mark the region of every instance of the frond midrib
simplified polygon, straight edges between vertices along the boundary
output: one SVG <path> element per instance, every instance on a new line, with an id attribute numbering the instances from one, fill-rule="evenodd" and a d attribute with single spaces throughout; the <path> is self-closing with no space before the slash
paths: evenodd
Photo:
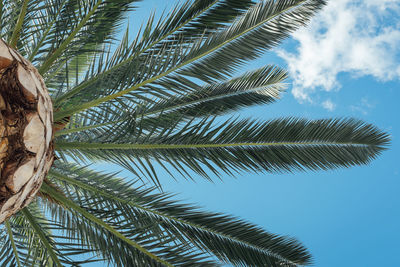
<path id="1" fill-rule="evenodd" d="M 123 143 L 125 144 L 117 143 L 116 144 L 110 143 L 98 143 L 76 142 L 56 142 L 56 149 L 104 149 L 135 150 L 167 149 L 184 149 L 207 148 L 217 148 L 240 147 L 265 147 L 288 146 L 303 146 L 307 147 L 312 146 L 350 146 L 348 145 L 364 147 L 369 145 L 364 143 L 358 142 L 324 142 L 301 141 L 297 142 L 248 142 L 226 143 L 208 143 L 200 144 L 196 143 L 188 144 L 141 144 Z"/>
<path id="2" fill-rule="evenodd" d="M 14 48 L 15 49 L 17 44 L 20 33 L 25 17 L 27 11 L 28 5 L 29 0 L 24 0 L 23 4 L 21 8 L 20 13 L 18 17 L 17 22 L 14 29 L 9 42 L 10 46 Z"/>
<path id="3" fill-rule="evenodd" d="M 18 267 L 21 267 L 20 259 L 19 258 L 17 249 L 15 243 L 12 230 L 10 224 L 8 220 L 5 221 L 5 226 L 7 230 L 8 235 L 11 242 L 12 247 L 17 264 Z"/>

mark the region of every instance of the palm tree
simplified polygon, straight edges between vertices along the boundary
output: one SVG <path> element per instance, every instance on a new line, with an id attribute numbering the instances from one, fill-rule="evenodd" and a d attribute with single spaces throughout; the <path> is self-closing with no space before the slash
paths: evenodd
<path id="1" fill-rule="evenodd" d="M 172 176 L 182 176 L 190 179 L 200 176 L 210 179 L 223 173 L 234 175 L 243 171 L 258 172 L 288 172 L 300 170 L 321 170 L 365 164 L 380 154 L 389 142 L 388 135 L 369 124 L 353 119 L 332 119 L 314 120 L 287 118 L 265 121 L 225 117 L 243 107 L 274 102 L 285 89 L 286 71 L 276 66 L 267 66 L 236 76 L 235 70 L 277 44 L 297 28 L 304 25 L 326 2 L 322 0 L 189 0 L 177 5 L 171 12 L 159 18 L 152 14 L 135 38 L 128 37 L 128 29 L 121 40 L 117 41 L 118 31 L 128 12 L 133 10 L 136 0 L 5 0 L 0 2 L 1 41 L 0 46 L 0 223 L 4 223 L 0 230 L 0 261 L 3 266 L 44 266 L 81 265 L 88 262 L 103 261 L 118 266 L 214 266 L 221 262 L 247 266 L 296 266 L 311 263 L 310 253 L 295 239 L 272 234 L 252 224 L 232 216 L 204 211 L 196 207 L 172 200 L 171 196 L 161 191 L 157 170 L 164 169 Z M 106 162 L 116 164 L 132 173 L 133 179 L 122 179 L 115 173 L 98 172 L 88 165 L 93 162 Z"/>

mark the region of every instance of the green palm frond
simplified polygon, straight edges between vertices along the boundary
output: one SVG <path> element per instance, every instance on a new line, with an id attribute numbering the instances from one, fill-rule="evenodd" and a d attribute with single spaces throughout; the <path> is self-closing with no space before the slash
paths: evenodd
<path id="1" fill-rule="evenodd" d="M 73 263 L 64 253 L 61 253 L 61 249 L 68 247 L 68 242 L 58 243 L 55 241 L 56 237 L 52 232 L 52 225 L 45 216 L 42 211 L 38 208 L 37 203 L 32 203 L 29 207 L 25 208 L 18 216 L 13 217 L 7 222 L 6 226 L 8 234 L 4 236 L 4 239 L 8 239 L 5 245 L 0 253 L 0 261 L 3 265 L 1 266 L 12 266 L 15 264 L 19 264 L 19 266 L 35 266 L 45 264 L 54 264 L 54 266 L 61 266 L 66 263 L 70 264 Z M 56 247 L 61 244 L 65 246 Z M 73 245 L 76 243 L 69 243 Z"/>
<path id="2" fill-rule="evenodd" d="M 9 39 L 10 46 L 15 47 L 19 38 L 20 33 L 23 27 L 24 22 L 28 7 L 28 0 L 24 0 L 22 4 L 20 12 L 17 20 L 15 24 L 14 30 L 12 33 L 10 40 Z"/>
<path id="3" fill-rule="evenodd" d="M 197 0 L 195 1 L 187 1 L 181 5 L 176 6 L 165 19 L 163 18 L 157 23 L 157 27 L 151 27 L 154 25 L 148 24 L 147 31 L 152 33 L 147 38 L 143 38 L 142 47 L 146 47 L 143 52 L 150 50 L 156 50 L 161 47 L 166 46 L 176 45 L 183 41 L 190 43 L 197 37 L 212 34 L 215 30 L 226 27 L 226 24 L 230 23 L 240 15 L 244 13 L 254 2 L 253 0 Z"/>
<path id="4" fill-rule="evenodd" d="M 236 265 L 260 266 L 267 264 L 274 266 L 284 263 L 288 266 L 295 266 L 299 264 L 306 264 L 310 262 L 310 256 L 305 249 L 298 242 L 291 238 L 281 237 L 266 232 L 256 226 L 234 217 L 218 213 L 205 212 L 195 207 L 178 203 L 170 199 L 169 195 L 152 192 L 152 189 L 135 189 L 122 179 L 116 178 L 110 175 L 94 172 L 89 169 L 70 165 L 58 164 L 50 174 L 51 179 L 61 188 L 72 188 L 68 190 L 81 195 L 79 202 L 83 206 L 87 198 L 96 205 L 102 204 L 102 209 L 113 210 L 117 205 L 122 214 L 131 214 L 131 218 L 125 218 L 133 225 L 145 222 L 152 222 L 160 227 L 156 229 L 163 232 L 167 235 L 177 237 L 177 241 L 190 242 L 202 250 L 213 254 L 221 260 Z"/>
<path id="5" fill-rule="evenodd" d="M 59 63 L 67 61 L 76 56 L 88 53 L 92 53 L 98 50 L 97 45 L 110 41 L 117 27 L 121 25 L 121 21 L 124 17 L 123 14 L 132 9 L 131 4 L 139 0 L 115 0 L 109 1 L 95 0 L 85 1 L 69 0 L 64 6 L 57 19 L 55 24 L 47 38 L 51 41 L 51 46 L 47 48 L 47 55 L 40 64 L 39 71 L 42 73 L 48 72 L 52 68 L 57 68 Z M 54 40 L 58 41 L 55 44 Z"/>
<path id="6" fill-rule="evenodd" d="M 285 87 L 284 81 L 288 74 L 283 70 L 279 68 L 271 66 L 266 66 L 251 72 L 246 73 L 241 76 L 225 82 L 207 85 L 200 87 L 193 84 L 194 87 L 191 93 L 178 97 L 172 97 L 167 100 L 155 102 L 153 100 L 149 105 L 144 101 L 136 103 L 136 107 L 131 106 L 123 102 L 108 103 L 95 110 L 90 110 L 84 113 L 78 114 L 71 119 L 71 122 L 65 130 L 56 133 L 57 136 L 69 134 L 86 130 L 90 130 L 100 128 L 111 130 L 114 132 L 122 131 L 122 136 L 133 127 L 132 122 L 136 124 L 140 123 L 141 127 L 165 127 L 174 123 L 178 118 L 182 120 L 200 116 L 219 115 L 225 114 L 243 107 L 260 104 L 268 104 L 277 100 Z M 152 117 L 162 114 L 163 118 L 158 120 L 156 125 Z M 131 114 L 131 110 L 135 110 L 135 114 Z M 122 127 L 115 127 L 120 124 Z"/>
<path id="7" fill-rule="evenodd" d="M 215 266 L 214 262 L 203 259 L 206 258 L 192 249 L 190 245 L 179 241 L 176 237 L 162 233 L 159 229 L 160 227 L 157 221 L 136 217 L 135 213 L 129 211 L 124 207 L 124 203 L 117 203 L 105 198 L 95 198 L 89 197 L 88 192 L 76 190 L 73 185 L 69 185 L 65 184 L 61 187 L 68 196 L 67 198 L 46 184 L 42 187 L 42 191 L 50 195 L 55 199 L 62 203 L 62 206 L 56 206 L 52 203 L 47 203 L 55 219 L 62 225 L 69 225 L 70 229 L 62 229 L 69 236 L 78 237 L 82 244 L 91 248 L 91 252 L 99 255 L 103 258 L 119 266 L 126 266 L 132 264 L 132 262 L 139 266 L 192 266 L 196 264 L 207 266 Z"/>
<path id="8" fill-rule="evenodd" d="M 28 0 L 24 1 L 2 1 L 2 22 L 4 22 L 2 38 L 11 41 L 18 40 L 17 48 L 21 54 L 31 60 L 47 78 L 51 76 L 53 80 L 47 81 L 48 85 L 59 86 L 50 89 L 54 91 L 65 85 L 67 79 L 75 78 L 86 71 L 89 65 L 88 60 L 97 52 L 103 52 L 102 47 L 113 40 L 124 19 L 127 12 L 133 9 L 132 4 L 140 0 L 114 0 L 110 1 L 94 0 L 87 1 L 67 0 L 53 0 L 39 1 Z M 21 9 L 22 13 L 16 11 Z"/>
<path id="9" fill-rule="evenodd" d="M 79 228 L 73 228 L 76 226 L 70 222 L 61 223 L 53 218 L 49 220 L 47 212 L 43 209 L 47 201 L 43 202 L 38 201 L 31 204 L 20 213 L 10 219 L 7 224 L 5 229 L 2 229 L 2 236 L 0 240 L 1 249 L 0 250 L 0 260 L 1 266 L 15 266 L 19 261 L 22 266 L 80 266 L 87 263 L 102 261 L 102 256 L 94 257 L 92 247 L 86 245 L 82 240 L 90 235 L 90 231 L 86 232 L 86 235 L 82 236 L 74 232 L 79 230 Z M 11 230 L 12 234 L 5 234 Z M 12 240 L 14 240 L 14 245 L 12 245 Z"/>
<path id="10" fill-rule="evenodd" d="M 141 130 L 113 138 L 113 132 L 92 138 L 83 134 L 70 139 L 57 141 L 56 148 L 57 153 L 64 154 L 77 159 L 104 160 L 111 161 L 121 165 L 137 174 L 137 169 L 145 169 L 148 175 L 158 183 L 156 174 L 153 170 L 151 161 L 156 161 L 167 169 L 165 163 L 188 176 L 187 167 L 198 174 L 209 178 L 206 168 L 219 176 L 219 170 L 229 174 L 242 171 L 252 171 L 283 172 L 309 169 L 313 170 L 346 167 L 367 163 L 378 155 L 385 148 L 389 141 L 388 136 L 373 126 L 353 119 L 338 119 L 310 120 L 289 118 L 274 120 L 267 122 L 258 122 L 246 120 L 236 120 L 215 124 L 213 119 L 204 119 L 199 122 L 190 121 L 181 127 L 172 126 L 156 132 L 152 131 L 145 132 Z"/>
<path id="11" fill-rule="evenodd" d="M 20 35 L 19 34 L 22 25 L 24 21 L 24 17 L 28 15 L 26 13 L 27 9 L 28 1 L 20 0 L 6 0 L 1 2 L 0 6 L 1 24 L 1 29 L 0 27 L 1 34 L 1 38 L 9 42 L 12 40 L 12 36 L 14 35 L 14 46 L 17 39 Z M 14 30 L 20 28 L 19 32 Z"/>
<path id="12" fill-rule="evenodd" d="M 39 263 L 40 262 L 47 262 L 51 263 L 53 262 L 55 266 L 60 267 L 62 266 L 61 262 L 57 254 L 61 254 L 60 253 L 56 253 L 54 244 L 53 244 L 52 240 L 48 237 L 48 232 L 47 234 L 43 228 L 43 227 L 46 223 L 42 221 L 40 222 L 30 213 L 29 209 L 24 209 L 21 211 L 23 215 L 29 223 L 31 229 L 34 229 L 36 236 L 37 239 L 40 240 L 41 245 L 49 255 L 46 259 L 40 259 Z"/>
<path id="13" fill-rule="evenodd" d="M 65 100 L 75 95 L 75 97 L 84 100 L 89 96 L 106 90 L 103 95 L 109 93 L 109 90 L 116 90 L 121 84 L 132 81 L 132 74 L 136 72 L 138 62 L 147 60 L 144 55 L 153 54 L 161 48 L 165 50 L 172 45 L 190 44 L 200 35 L 202 36 L 211 34 L 215 30 L 230 22 L 248 8 L 252 2 L 248 0 L 198 0 L 194 1 L 188 0 L 181 5 L 177 5 L 168 16 L 160 18 L 158 22 L 154 23 L 154 16 L 151 16 L 148 20 L 141 36 L 140 35 L 130 44 L 126 41 L 126 37 L 121 41 L 118 49 L 115 49 L 114 55 L 107 54 L 107 57 L 100 56 L 98 60 L 92 64 L 93 68 L 89 70 L 84 81 L 65 94 L 57 98 L 55 103 L 59 104 Z"/>
<path id="14" fill-rule="evenodd" d="M 1 237 L 0 238 L 0 247 L 1 245 L 0 254 L 0 259 L 3 264 L 3 265 L 7 266 L 7 264 L 12 265 L 16 265 L 19 267 L 21 266 L 20 261 L 18 254 L 18 252 L 15 245 L 14 234 L 8 221 L 6 221 L 5 224 L 5 228 L 0 230 Z"/>
<path id="15" fill-rule="evenodd" d="M 147 110 L 140 111 L 144 118 L 155 114 L 164 113 L 177 112 L 177 116 L 184 113 L 186 116 L 217 115 L 225 114 L 228 112 L 236 110 L 242 107 L 258 104 L 268 104 L 273 102 L 279 98 L 281 92 L 284 90 L 285 86 L 282 82 L 287 78 L 287 73 L 283 70 L 272 66 L 268 66 L 259 69 L 253 72 L 248 72 L 241 76 L 225 82 L 207 85 L 202 87 L 195 88 L 189 93 L 182 96 L 174 97 L 173 96 L 166 100 L 155 103 Z"/>
<path id="16" fill-rule="evenodd" d="M 148 94 L 163 98 L 169 98 L 171 93 L 179 89 L 171 86 L 171 78 L 177 84 L 184 84 L 188 77 L 200 79 L 207 82 L 225 77 L 234 69 L 248 60 L 253 59 L 263 51 L 275 45 L 291 32 L 304 24 L 316 12 L 326 3 L 322 0 L 290 1 L 263 1 L 253 6 L 230 26 L 211 35 L 199 39 L 188 47 L 184 47 L 184 43 L 172 48 L 168 46 L 163 49 L 138 58 L 129 64 L 133 67 L 130 73 L 123 72 L 127 79 L 111 88 L 106 88 L 105 94 L 95 100 L 71 106 L 63 110 L 56 112 L 54 116 L 56 121 L 86 109 L 94 107 L 111 100 L 128 95 Z M 98 89 L 99 94 L 103 92 Z M 156 81 L 157 86 L 153 85 Z"/>
<path id="17" fill-rule="evenodd" d="M 189 67 L 186 62 L 176 69 L 177 73 L 207 81 L 213 78 L 217 80 L 225 76 L 229 76 L 232 71 L 247 62 L 258 57 L 267 50 L 275 46 L 292 32 L 298 28 L 305 25 L 313 15 L 321 9 L 325 4 L 325 0 L 283 0 L 279 1 L 261 1 L 250 8 L 245 14 L 226 29 L 215 34 L 211 38 L 204 40 L 204 44 L 197 49 L 193 49 L 187 57 L 191 58 Z"/>

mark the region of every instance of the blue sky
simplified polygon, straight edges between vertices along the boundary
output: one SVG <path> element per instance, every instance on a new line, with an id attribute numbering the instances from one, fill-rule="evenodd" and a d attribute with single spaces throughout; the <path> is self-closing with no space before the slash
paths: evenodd
<path id="1" fill-rule="evenodd" d="M 314 256 L 315 266 L 363 266 L 398 266 L 398 256 L 400 252 L 400 189 L 398 156 L 400 149 L 398 137 L 400 133 L 399 106 L 400 90 L 400 2 L 396 0 L 371 1 L 334 0 L 311 22 L 309 27 L 296 32 L 293 37 L 258 60 L 249 63 L 243 70 L 249 70 L 271 63 L 287 68 L 291 74 L 291 85 L 282 99 L 273 105 L 250 108 L 240 113 L 242 117 L 266 119 L 287 116 L 297 116 L 311 118 L 342 117 L 355 117 L 374 124 L 392 135 L 392 143 L 389 150 L 368 166 L 324 172 L 297 173 L 288 175 L 246 174 L 236 178 L 224 176 L 221 182 L 210 183 L 198 177 L 196 183 L 164 176 L 161 180 L 166 191 L 178 193 L 178 198 L 201 206 L 208 210 L 226 212 L 246 219 L 272 232 L 296 237 L 308 247 Z M 130 19 L 130 28 L 137 27 L 155 7 L 159 11 L 177 1 L 171 0 L 146 0 Z"/>

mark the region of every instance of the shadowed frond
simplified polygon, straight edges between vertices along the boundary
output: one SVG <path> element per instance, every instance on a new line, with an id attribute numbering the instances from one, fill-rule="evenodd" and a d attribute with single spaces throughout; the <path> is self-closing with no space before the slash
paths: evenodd
<path id="1" fill-rule="evenodd" d="M 296 266 L 310 263 L 310 256 L 305 249 L 294 239 L 271 234 L 251 224 L 234 217 L 218 213 L 205 212 L 195 207 L 174 202 L 167 194 L 154 193 L 151 189 L 135 189 L 122 179 L 118 179 L 113 176 L 92 171 L 86 168 L 78 167 L 70 164 L 66 165 L 60 164 L 50 173 L 50 177 L 62 188 L 69 187 L 74 188 L 75 194 L 81 194 L 83 198 L 91 199 L 94 203 L 102 203 L 104 209 L 112 209 L 116 206 L 126 214 L 133 216 L 127 220 L 156 222 L 160 226 L 159 230 L 171 235 L 184 242 L 190 242 L 203 251 L 211 253 L 223 261 L 238 266 L 279 266 L 284 263 L 288 266 Z M 82 203 L 86 200 L 80 199 Z"/>
<path id="2" fill-rule="evenodd" d="M 104 198 L 93 198 L 83 191 L 76 191 L 73 185 L 64 184 L 59 186 L 68 197 L 68 198 L 59 193 L 46 184 L 42 187 L 42 191 L 58 201 L 62 206 L 49 202 L 47 204 L 54 218 L 61 225 L 68 225 L 70 229 L 61 229 L 65 235 L 74 237 L 80 240 L 79 243 L 90 248 L 92 253 L 95 253 L 106 260 L 113 263 L 117 266 L 128 266 L 133 263 L 139 266 L 191 266 L 199 264 L 199 266 L 217 266 L 211 261 L 206 260 L 204 256 L 193 250 L 190 244 L 180 242 L 174 236 L 163 233 L 159 230 L 160 226 L 157 221 L 152 221 L 136 217 L 124 207 L 124 203 L 117 203 Z"/>
<path id="3" fill-rule="evenodd" d="M 28 207 L 27 207 L 17 215 L 11 218 L 6 224 L 6 230 L 3 237 L 4 244 L 0 253 L 0 260 L 1 266 L 34 266 L 42 266 L 48 264 L 52 266 L 61 266 L 65 264 L 75 264 L 82 261 L 72 261 L 69 257 L 71 251 L 78 250 L 86 252 L 82 247 L 77 245 L 76 240 L 58 236 L 60 227 L 56 227 L 53 223 L 46 218 L 43 212 L 39 207 L 35 201 Z"/>

